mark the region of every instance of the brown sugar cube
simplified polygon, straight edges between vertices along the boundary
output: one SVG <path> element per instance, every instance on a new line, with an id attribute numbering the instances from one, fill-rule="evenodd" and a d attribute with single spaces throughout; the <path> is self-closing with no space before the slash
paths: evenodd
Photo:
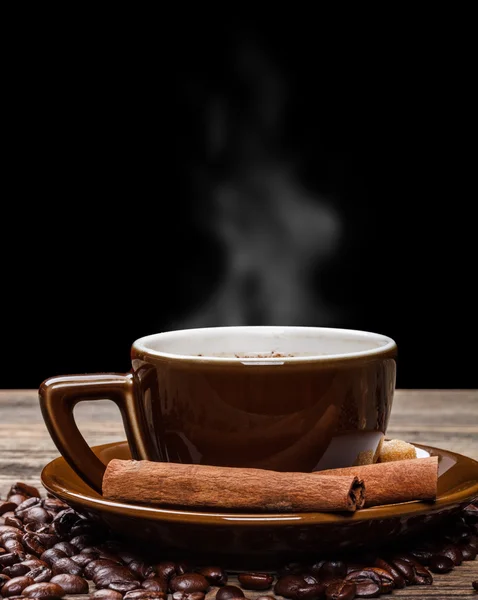
<path id="1" fill-rule="evenodd" d="M 411 444 L 399 439 L 393 439 L 391 440 L 384 440 L 380 453 L 379 462 L 386 462 L 417 458 L 415 447 Z"/>

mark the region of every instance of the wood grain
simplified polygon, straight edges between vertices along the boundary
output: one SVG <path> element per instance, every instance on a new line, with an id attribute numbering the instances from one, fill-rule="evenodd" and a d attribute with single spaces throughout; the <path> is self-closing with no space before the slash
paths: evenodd
<path id="1" fill-rule="evenodd" d="M 448 449 L 478 460 L 478 390 L 397 390 L 387 436 Z M 13 482 L 21 480 L 40 487 L 40 472 L 45 465 L 59 455 L 50 438 L 43 421 L 39 408 L 36 390 L 0 390 L 0 497 L 4 497 Z M 471 585 L 472 580 L 478 579 L 478 561 L 464 563 L 446 576 L 435 575 L 435 585 L 412 587 L 394 591 L 393 597 L 426 600 L 439 600 L 449 598 L 478 598 Z M 126 439 L 119 413 L 114 405 L 106 400 L 93 403 L 81 403 L 76 410 L 77 422 L 90 446 Z M 247 592 L 247 597 L 253 599 L 262 594 Z M 85 596 L 70 596 L 70 598 L 85 598 Z M 207 595 L 214 599 L 214 592 Z"/>

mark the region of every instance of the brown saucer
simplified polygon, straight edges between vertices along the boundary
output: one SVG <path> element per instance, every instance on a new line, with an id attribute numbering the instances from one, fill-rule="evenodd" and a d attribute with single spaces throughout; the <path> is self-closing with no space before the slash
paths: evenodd
<path id="1" fill-rule="evenodd" d="M 117 534 L 143 546 L 145 542 L 152 543 L 163 556 L 173 557 L 198 556 L 206 562 L 213 556 L 240 569 L 245 557 L 249 568 L 259 565 L 265 568 L 272 562 L 276 565 L 289 560 L 298 560 L 302 555 L 354 550 L 402 539 L 433 526 L 446 516 L 459 510 L 478 497 L 478 462 L 459 454 L 436 448 L 415 444 L 420 449 L 439 459 L 438 498 L 433 504 L 419 501 L 362 509 L 353 514 L 311 513 L 275 513 L 259 514 L 200 512 L 155 508 L 109 501 L 104 499 L 81 480 L 62 457 L 53 460 L 42 470 L 41 479 L 46 489 L 84 515 L 101 521 Z M 117 442 L 92 448 L 96 455 L 106 464 L 113 458 L 128 459 L 130 454 L 127 442 Z"/>

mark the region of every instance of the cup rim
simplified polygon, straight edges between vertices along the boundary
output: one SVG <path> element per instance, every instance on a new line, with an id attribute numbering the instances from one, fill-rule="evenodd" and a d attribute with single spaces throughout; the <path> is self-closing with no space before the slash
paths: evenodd
<path id="1" fill-rule="evenodd" d="M 347 328 L 304 326 L 257 326 L 217 326 L 170 330 L 160 332 L 140 337 L 132 343 L 132 355 L 172 360 L 222 365 L 226 364 L 261 365 L 272 365 L 313 363 L 326 363 L 338 361 L 381 357 L 396 353 L 397 345 L 394 339 L 383 334 L 363 330 Z M 209 334 L 213 331 L 220 333 L 246 331 L 263 332 L 267 334 L 275 333 L 281 335 L 288 333 L 294 334 L 307 333 L 320 333 L 330 335 L 334 334 L 352 336 L 363 339 L 372 339 L 383 344 L 379 346 L 357 351 L 329 354 L 315 354 L 297 356 L 261 357 L 221 356 L 187 354 L 166 352 L 147 346 L 153 341 L 159 338 L 178 337 L 184 337 L 191 335 Z"/>

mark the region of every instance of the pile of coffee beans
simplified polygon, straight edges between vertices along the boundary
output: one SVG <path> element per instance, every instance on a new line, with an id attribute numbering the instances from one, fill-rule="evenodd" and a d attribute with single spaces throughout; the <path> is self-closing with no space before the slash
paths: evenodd
<path id="1" fill-rule="evenodd" d="M 356 557 L 326 557 L 306 563 L 292 563 L 279 566 L 276 573 L 242 572 L 234 579 L 220 566 L 195 566 L 181 561 L 153 560 L 111 537 L 101 525 L 79 514 L 59 500 L 48 495 L 44 498 L 35 487 L 20 482 L 13 485 L 5 501 L 0 501 L 0 599 L 38 598 L 55 600 L 71 594 L 93 599 L 116 600 L 165 599 L 169 595 L 174 600 L 204 600 L 206 596 L 220 600 L 242 600 L 253 595 L 256 600 L 273 600 L 276 595 L 292 600 L 350 600 L 354 598 L 375 598 L 412 585 L 432 585 L 434 573 L 447 573 L 465 561 L 475 560 L 478 550 L 478 503 L 471 504 L 459 514 L 450 518 L 435 537 L 415 543 L 409 541 L 406 549 L 396 548 L 379 556 L 361 554 Z M 478 591 L 478 581 L 471 584 Z"/>

